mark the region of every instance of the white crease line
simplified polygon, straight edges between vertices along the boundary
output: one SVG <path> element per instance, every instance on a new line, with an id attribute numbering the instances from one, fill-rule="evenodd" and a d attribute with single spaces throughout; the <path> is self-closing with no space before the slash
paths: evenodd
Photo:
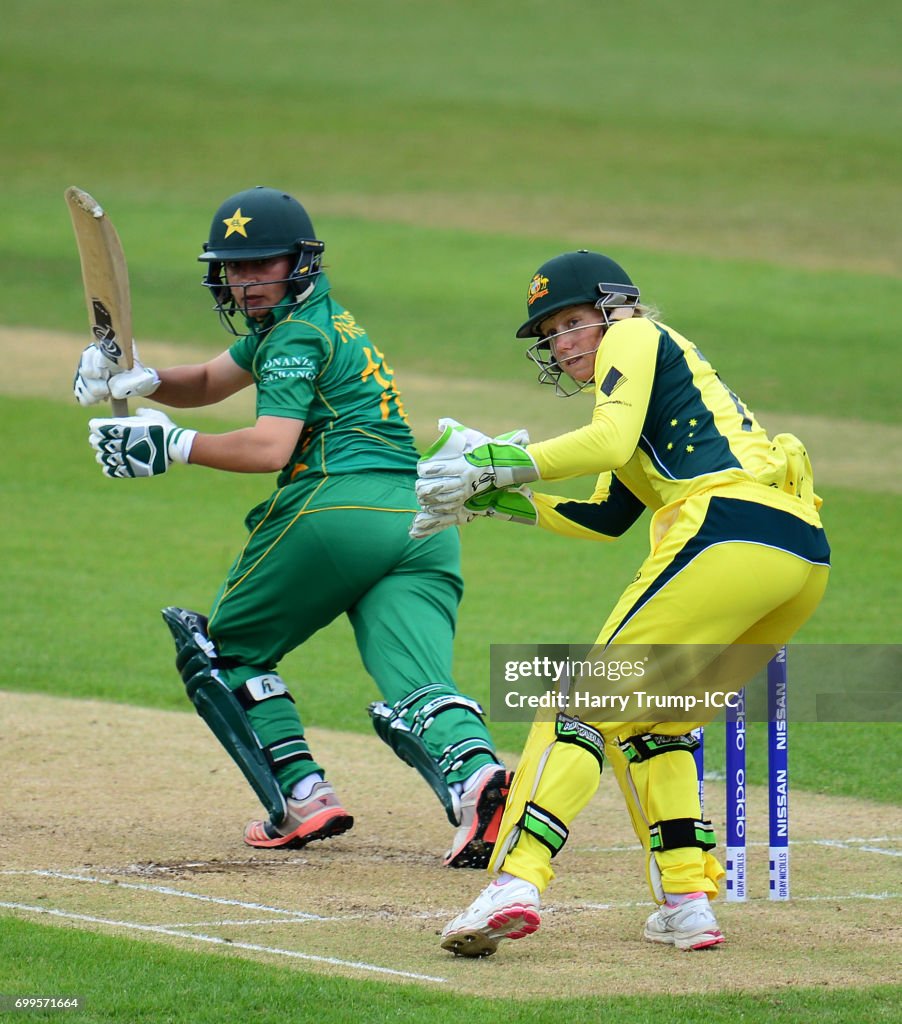
<path id="1" fill-rule="evenodd" d="M 227 906 L 233 906 L 283 915 L 296 919 L 323 921 L 341 920 L 341 918 L 325 917 L 319 915 L 273 907 L 261 904 L 217 897 L 188 892 L 165 886 L 120 882 L 114 879 L 104 879 L 49 870 L 2 870 L 1 875 L 17 875 L 36 876 L 93 883 L 124 889 L 144 891 Z"/>
<path id="2" fill-rule="evenodd" d="M 216 927 L 256 926 L 292 925 L 307 923 L 303 918 L 284 918 L 247 919 L 225 919 L 205 921 L 171 922 L 161 925 L 161 927 L 176 928 Z M 364 915 L 349 915 L 341 918 L 321 918 L 316 921 L 338 921 L 342 923 L 363 919 Z"/>
<path id="3" fill-rule="evenodd" d="M 897 899 L 902 898 L 902 893 L 884 892 L 880 893 L 854 893 L 838 895 L 825 895 L 793 896 L 789 902 L 826 902 L 860 900 L 880 901 Z M 618 909 L 631 909 L 641 907 L 655 907 L 651 901 L 621 901 L 605 903 L 580 903 L 569 909 L 613 910 Z M 764 904 L 774 903 L 767 897 L 754 896 L 744 901 L 735 901 L 739 903 L 756 902 Z M 543 907 L 543 910 L 552 910 L 555 908 Z"/>
<path id="4" fill-rule="evenodd" d="M 902 836 L 897 836 L 883 835 L 885 836 L 861 837 L 847 837 L 840 841 L 853 844 L 868 844 L 882 842 L 897 842 L 902 841 Z"/>
<path id="5" fill-rule="evenodd" d="M 845 895 L 829 896 L 814 895 L 810 896 L 792 897 L 792 900 L 805 901 L 827 901 L 850 900 L 870 900 L 877 901 L 898 899 L 902 894 L 889 892 L 881 893 L 853 893 Z M 755 897 L 763 902 L 771 902 L 765 897 Z"/>
<path id="6" fill-rule="evenodd" d="M 875 847 L 868 845 L 851 844 L 847 841 L 831 840 L 814 840 L 812 844 L 817 845 L 837 848 L 857 850 L 863 852 L 880 854 L 888 856 L 902 856 L 902 851 L 898 850 Z"/>
<path id="7" fill-rule="evenodd" d="M 348 961 L 336 958 L 303 953 L 298 951 L 228 940 L 199 933 L 186 932 L 160 926 L 145 925 L 132 922 L 113 920 L 47 908 L 0 901 L 0 907 L 31 913 L 44 914 L 65 919 L 191 939 L 202 942 L 250 951 L 265 953 L 292 958 L 416 980 L 440 983 L 447 983 L 448 979 L 388 968 L 357 961 Z"/>

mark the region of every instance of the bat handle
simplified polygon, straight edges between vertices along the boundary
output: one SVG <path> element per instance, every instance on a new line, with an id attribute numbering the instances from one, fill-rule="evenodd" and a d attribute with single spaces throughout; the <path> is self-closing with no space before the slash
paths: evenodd
<path id="1" fill-rule="evenodd" d="M 125 417 L 129 416 L 128 399 L 121 399 L 111 398 L 112 411 L 114 417 Z"/>

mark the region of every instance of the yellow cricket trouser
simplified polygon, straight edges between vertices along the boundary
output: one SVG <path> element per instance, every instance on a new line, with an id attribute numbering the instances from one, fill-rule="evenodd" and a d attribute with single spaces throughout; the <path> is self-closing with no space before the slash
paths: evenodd
<path id="1" fill-rule="evenodd" d="M 829 548 L 813 508 L 804 518 L 786 512 L 782 495 L 771 505 L 708 493 L 686 501 L 612 611 L 597 640 L 598 644 L 780 645 L 786 643 L 815 610 L 825 590 L 829 569 Z M 695 761 L 687 749 L 629 762 L 617 742 L 646 733 L 681 736 L 710 721 L 718 712 L 713 708 L 695 721 L 591 722 L 605 740 L 605 755 L 621 788 L 635 831 L 647 854 L 648 880 L 654 897 L 660 901 L 665 893 L 705 892 L 716 896 L 723 868 L 710 853 L 695 845 L 650 853 L 649 826 L 663 820 L 701 818 Z M 530 881 L 543 891 L 553 877 L 551 848 L 520 826 L 527 801 L 548 813 L 566 829 L 595 793 L 601 775 L 593 754 L 571 743 L 555 742 L 555 723 L 536 721 L 526 742 L 505 809 L 491 870 L 504 870 Z"/>

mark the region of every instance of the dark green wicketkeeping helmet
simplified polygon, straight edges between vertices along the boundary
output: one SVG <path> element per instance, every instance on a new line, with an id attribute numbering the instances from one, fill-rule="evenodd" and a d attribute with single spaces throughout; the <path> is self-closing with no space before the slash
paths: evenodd
<path id="1" fill-rule="evenodd" d="M 524 338 L 540 335 L 539 325 L 544 320 L 561 309 L 586 303 L 594 305 L 599 309 L 613 304 L 605 299 L 609 296 L 626 296 L 634 305 L 638 300 L 639 292 L 624 269 L 610 257 L 584 249 L 554 257 L 541 265 L 530 282 L 527 293 L 527 313 L 529 318 L 517 331 L 517 337 Z M 621 298 L 615 305 L 626 304 Z"/>
<path id="2" fill-rule="evenodd" d="M 229 329 L 231 317 L 238 311 L 227 286 L 222 264 L 229 261 L 260 260 L 285 255 L 296 255 L 294 266 L 286 282 L 295 295 L 301 295 L 320 272 L 325 244 L 317 239 L 311 220 L 304 207 L 293 197 L 279 190 L 258 186 L 228 197 L 219 207 L 213 217 L 208 238 L 198 259 L 208 264 L 208 271 L 202 283 L 213 293 L 218 311 Z"/>
<path id="3" fill-rule="evenodd" d="M 585 250 L 563 253 L 543 263 L 532 277 L 527 292 L 527 311 L 529 319 L 517 330 L 517 338 L 539 337 L 526 354 L 539 368 L 538 382 L 553 385 L 557 395 L 567 398 L 591 386 L 592 380 L 570 381 L 555 355 L 553 341 L 560 335 L 543 336 L 540 325 L 549 317 L 569 307 L 590 304 L 598 311 L 598 323 L 605 330 L 617 319 L 633 315 L 630 307 L 638 306 L 640 294 L 624 269 L 610 257 Z"/>

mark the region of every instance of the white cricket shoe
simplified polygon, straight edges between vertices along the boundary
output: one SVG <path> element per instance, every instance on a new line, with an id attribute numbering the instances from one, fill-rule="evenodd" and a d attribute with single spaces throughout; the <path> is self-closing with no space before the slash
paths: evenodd
<path id="1" fill-rule="evenodd" d="M 719 928 L 706 895 L 702 894 L 676 905 L 664 904 L 649 916 L 645 924 L 644 937 L 649 941 L 673 945 L 680 950 L 700 950 L 723 943 L 725 939 Z"/>
<path id="2" fill-rule="evenodd" d="M 445 867 L 485 869 L 488 865 L 497 836 L 506 798 L 509 790 L 512 774 L 501 765 L 494 763 L 482 767 L 468 780 L 460 799 L 460 823 L 455 832 L 450 849 L 446 852 L 443 863 Z"/>
<path id="3" fill-rule="evenodd" d="M 492 882 L 466 910 L 447 925 L 443 931 L 441 946 L 456 955 L 467 957 L 482 957 L 494 954 L 501 938 L 518 939 L 534 933 L 540 927 L 541 919 L 539 912 L 540 902 L 538 888 L 527 881 L 516 878 L 503 884 Z"/>

